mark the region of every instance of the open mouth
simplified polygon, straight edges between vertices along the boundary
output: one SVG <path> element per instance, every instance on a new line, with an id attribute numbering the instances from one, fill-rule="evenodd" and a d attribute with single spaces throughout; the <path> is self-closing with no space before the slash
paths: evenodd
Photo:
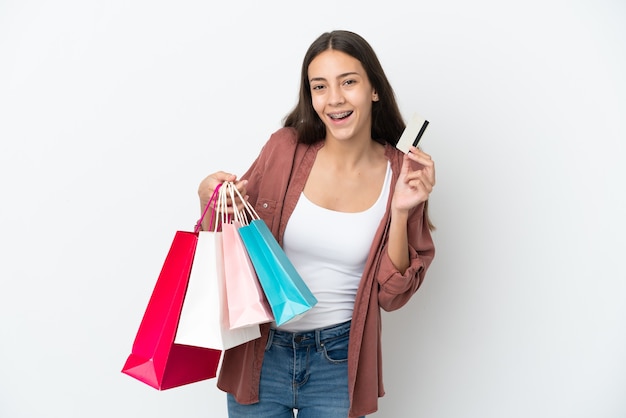
<path id="1" fill-rule="evenodd" d="M 341 120 L 346 118 L 350 116 L 353 112 L 354 111 L 347 111 L 345 112 L 328 114 L 329 117 L 334 120 Z"/>

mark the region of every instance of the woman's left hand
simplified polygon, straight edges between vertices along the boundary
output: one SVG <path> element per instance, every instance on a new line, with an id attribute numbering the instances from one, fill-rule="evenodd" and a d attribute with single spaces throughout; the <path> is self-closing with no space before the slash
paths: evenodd
<path id="1" fill-rule="evenodd" d="M 405 154 L 400 175 L 397 181 L 392 203 L 392 207 L 397 210 L 407 211 L 428 200 L 430 194 L 435 184 L 435 169 L 434 162 L 431 157 L 420 149 L 411 146 L 409 153 Z M 412 161 L 419 163 L 423 167 L 416 170 L 412 169 Z"/>

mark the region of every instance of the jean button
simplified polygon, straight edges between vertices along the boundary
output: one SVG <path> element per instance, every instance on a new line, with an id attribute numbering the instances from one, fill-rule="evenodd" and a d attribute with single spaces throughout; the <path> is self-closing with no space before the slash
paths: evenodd
<path id="1" fill-rule="evenodd" d="M 304 338 L 302 335 L 298 335 L 294 337 L 294 342 L 298 344 L 301 343 Z"/>

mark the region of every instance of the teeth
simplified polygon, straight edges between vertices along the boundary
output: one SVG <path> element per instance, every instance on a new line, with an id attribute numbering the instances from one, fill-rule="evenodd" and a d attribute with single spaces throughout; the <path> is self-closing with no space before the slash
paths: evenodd
<path id="1" fill-rule="evenodd" d="M 351 111 L 346 111 L 346 112 L 335 114 L 330 114 L 329 116 L 333 119 L 341 119 L 346 117 L 350 115 L 351 113 Z"/>

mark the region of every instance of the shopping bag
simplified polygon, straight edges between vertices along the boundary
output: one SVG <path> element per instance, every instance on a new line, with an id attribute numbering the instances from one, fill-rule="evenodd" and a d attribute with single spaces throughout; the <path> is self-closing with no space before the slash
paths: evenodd
<path id="1" fill-rule="evenodd" d="M 274 318 L 247 251 L 238 232 L 238 228 L 249 223 L 246 211 L 240 211 L 237 206 L 233 204 L 233 220 L 222 225 L 222 236 L 224 260 L 224 266 L 229 324 L 231 329 L 243 327 L 250 325 L 271 322 Z M 231 201 L 235 201 L 236 185 L 231 182 L 225 182 L 222 186 L 229 194 Z"/>
<path id="2" fill-rule="evenodd" d="M 224 259 L 222 237 L 222 232 L 218 229 L 227 223 L 226 202 L 226 191 L 222 186 L 218 193 L 217 207 L 213 213 L 215 217 L 211 224 L 210 231 L 200 231 L 193 263 L 175 338 L 175 343 L 222 350 L 228 349 L 260 337 L 260 328 L 258 324 L 251 325 L 231 330 L 229 324 L 226 289 L 224 274 Z"/>
<path id="3" fill-rule="evenodd" d="M 257 274 L 258 278 L 271 308 L 275 321 L 278 326 L 298 319 L 316 304 L 317 300 L 274 237 L 264 221 L 258 215 L 246 200 L 242 199 L 245 208 L 252 219 L 248 225 L 242 226 L 238 229 L 240 235 Z"/>
<path id="4" fill-rule="evenodd" d="M 148 303 L 133 344 L 131 353 L 124 364 L 122 372 L 159 390 L 164 390 L 215 377 L 222 352 L 213 349 L 188 346 L 175 343 L 174 338 L 196 248 L 197 234 L 193 232 L 178 231 L 176 233 Z"/>

